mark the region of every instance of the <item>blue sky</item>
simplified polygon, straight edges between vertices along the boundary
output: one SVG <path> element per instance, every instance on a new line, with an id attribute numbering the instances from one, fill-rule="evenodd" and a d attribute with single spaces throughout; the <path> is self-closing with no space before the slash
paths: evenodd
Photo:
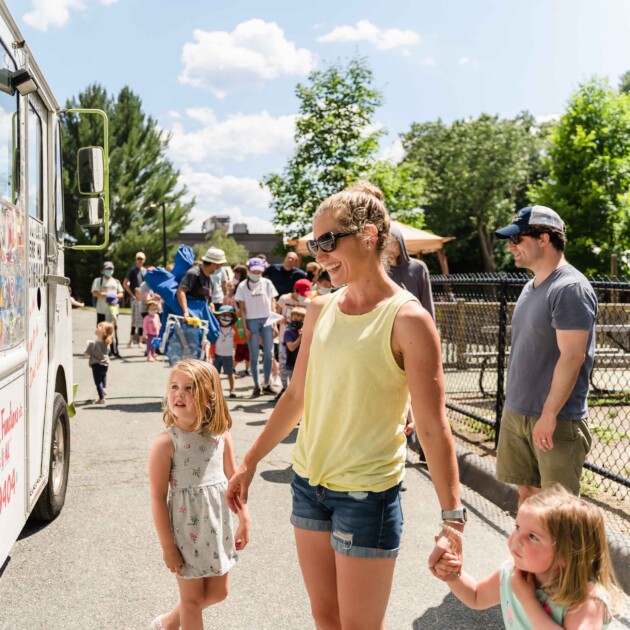
<path id="1" fill-rule="evenodd" d="M 412 122 L 465 118 L 486 112 L 510 118 L 524 109 L 541 118 L 561 113 L 570 94 L 580 82 L 596 75 L 608 77 L 613 85 L 630 66 L 630 1 L 622 0 L 446 0 L 440 3 L 421 0 L 287 2 L 278 0 L 227 2 L 211 0 L 5 0 L 60 103 L 98 81 L 112 94 L 128 84 L 142 99 L 144 110 L 173 135 L 168 155 L 181 171 L 181 181 L 198 200 L 189 229 L 197 229 L 211 214 L 229 214 L 233 221 L 246 221 L 253 232 L 270 229 L 269 195 L 257 185 L 261 175 L 282 168 L 293 149 L 293 128 L 298 107 L 293 88 L 313 70 L 357 54 L 367 57 L 386 102 L 375 118 L 388 132 L 381 145 L 382 156 L 400 158 L 399 134 L 408 130 Z"/>

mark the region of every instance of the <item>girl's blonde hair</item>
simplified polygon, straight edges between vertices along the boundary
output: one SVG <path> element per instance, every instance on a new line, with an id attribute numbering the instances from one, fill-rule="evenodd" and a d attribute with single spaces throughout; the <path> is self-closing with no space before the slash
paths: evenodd
<path id="1" fill-rule="evenodd" d="M 97 324 L 97 328 L 102 332 L 103 337 L 103 341 L 107 346 L 111 345 L 113 339 L 114 331 L 114 327 L 112 323 L 103 321 Z"/>
<path id="2" fill-rule="evenodd" d="M 170 389 L 173 376 L 175 372 L 181 372 L 192 380 L 192 395 L 197 411 L 197 417 L 193 427 L 193 431 L 202 431 L 214 436 L 220 436 L 232 427 L 232 421 L 225 398 L 222 391 L 219 374 L 212 364 L 195 359 L 189 359 L 178 362 L 172 369 L 168 381 L 168 389 Z M 169 408 L 166 400 L 163 416 L 163 420 L 167 428 L 176 424 L 176 419 Z"/>
<path id="3" fill-rule="evenodd" d="M 602 514 L 597 507 L 569 493 L 560 484 L 555 484 L 550 488 L 529 498 L 522 504 L 534 509 L 554 542 L 554 547 L 550 583 L 542 585 L 555 604 L 563 606 L 578 606 L 586 602 L 589 597 L 588 583 L 592 582 L 601 586 L 609 595 L 613 611 L 618 607 L 620 599 L 620 590 L 611 561 Z"/>
<path id="4" fill-rule="evenodd" d="M 332 211 L 334 217 L 339 223 L 342 231 L 356 231 L 367 239 L 367 235 L 364 229 L 366 225 L 374 225 L 377 230 L 376 249 L 384 261 L 386 260 L 385 251 L 388 241 L 390 226 L 390 219 L 384 203 L 384 197 L 381 190 L 369 182 L 361 180 L 344 190 L 329 197 L 318 206 L 314 217 Z"/>

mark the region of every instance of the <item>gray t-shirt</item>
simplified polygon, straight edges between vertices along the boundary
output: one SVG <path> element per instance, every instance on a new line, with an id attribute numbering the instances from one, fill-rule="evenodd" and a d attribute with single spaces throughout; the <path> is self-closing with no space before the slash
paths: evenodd
<path id="1" fill-rule="evenodd" d="M 511 411 L 530 416 L 540 416 L 551 386 L 554 370 L 560 355 L 556 335 L 556 330 L 590 330 L 585 359 L 570 397 L 558 415 L 558 419 L 571 420 L 584 419 L 588 414 L 587 399 L 590 373 L 593 365 L 595 346 L 595 324 L 598 308 L 597 298 L 590 284 L 583 274 L 570 265 L 565 265 L 555 271 L 535 289 L 532 281 L 526 284 L 516 304 L 512 320 L 511 346 L 505 406 Z"/>

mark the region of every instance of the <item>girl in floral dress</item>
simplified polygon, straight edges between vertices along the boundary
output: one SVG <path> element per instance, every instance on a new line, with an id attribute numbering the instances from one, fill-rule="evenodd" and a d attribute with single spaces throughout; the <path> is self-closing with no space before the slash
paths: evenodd
<path id="1" fill-rule="evenodd" d="M 246 507 L 238 513 L 239 525 L 235 533 L 225 496 L 227 481 L 236 468 L 231 437 L 229 431 L 232 423 L 217 372 L 210 364 L 196 360 L 185 360 L 174 366 L 169 377 L 165 409 L 163 417 L 166 428 L 155 440 L 149 456 L 149 472 L 152 512 L 165 563 L 169 570 L 176 575 L 181 599 L 170 612 L 156 618 L 152 623 L 153 630 L 185 629 L 194 630 L 203 628 L 202 613 L 203 609 L 226 598 L 228 591 L 228 572 L 237 560 L 236 551 L 245 548 L 249 538 L 249 517 Z"/>

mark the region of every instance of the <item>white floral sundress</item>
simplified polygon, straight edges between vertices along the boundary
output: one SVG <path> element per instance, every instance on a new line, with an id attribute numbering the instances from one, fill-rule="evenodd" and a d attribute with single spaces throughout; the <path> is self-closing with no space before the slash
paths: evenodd
<path id="1" fill-rule="evenodd" d="M 169 427 L 165 431 L 172 440 L 174 447 L 169 484 L 169 506 L 171 525 L 175 541 L 184 559 L 183 578 L 196 578 L 218 576 L 227 573 L 237 560 L 232 516 L 225 499 L 227 480 L 223 468 L 224 441 L 221 437 L 205 435 L 201 432 L 187 432 L 175 427 Z"/>

